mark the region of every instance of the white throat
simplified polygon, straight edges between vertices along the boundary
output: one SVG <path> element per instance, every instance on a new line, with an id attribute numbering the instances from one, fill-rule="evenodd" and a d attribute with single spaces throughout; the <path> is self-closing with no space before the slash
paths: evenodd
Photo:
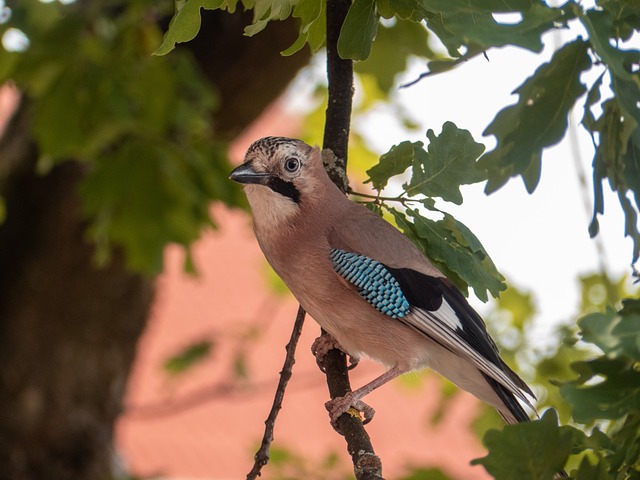
<path id="1" fill-rule="evenodd" d="M 245 185 L 245 191 L 251 208 L 255 226 L 258 232 L 280 231 L 290 225 L 293 219 L 299 212 L 299 207 L 292 199 L 275 192 L 268 187 L 257 185 Z"/>

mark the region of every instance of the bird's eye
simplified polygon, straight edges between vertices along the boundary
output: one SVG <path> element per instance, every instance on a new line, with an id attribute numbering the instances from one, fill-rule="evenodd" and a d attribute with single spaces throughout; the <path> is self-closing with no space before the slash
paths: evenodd
<path id="1" fill-rule="evenodd" d="M 296 158 L 291 157 L 285 160 L 284 167 L 287 172 L 291 173 L 295 172 L 299 169 L 300 165 L 300 161 Z"/>

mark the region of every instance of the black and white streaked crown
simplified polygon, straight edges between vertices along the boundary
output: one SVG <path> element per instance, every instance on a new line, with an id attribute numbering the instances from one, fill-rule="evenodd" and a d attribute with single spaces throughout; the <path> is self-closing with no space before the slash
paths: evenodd
<path id="1" fill-rule="evenodd" d="M 270 156 L 274 155 L 279 148 L 284 145 L 297 147 L 302 143 L 300 140 L 292 138 L 286 137 L 269 136 L 259 139 L 252 143 L 247 151 L 247 156 L 258 153 Z"/>

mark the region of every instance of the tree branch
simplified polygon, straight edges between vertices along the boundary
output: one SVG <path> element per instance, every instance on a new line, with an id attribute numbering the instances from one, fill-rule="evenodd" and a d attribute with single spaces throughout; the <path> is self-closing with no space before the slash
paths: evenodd
<path id="1" fill-rule="evenodd" d="M 247 476 L 247 480 L 254 480 L 261 475 L 261 468 L 269 462 L 269 450 L 274 437 L 274 432 L 275 422 L 282 405 L 283 400 L 286 387 L 292 375 L 292 369 L 295 362 L 295 352 L 302 329 L 306 313 L 300 305 L 296 318 L 291 336 L 289 342 L 286 347 L 286 356 L 284 364 L 280 374 L 280 379 L 276 391 L 272 407 L 265 423 L 265 430 L 260 447 L 256 454 L 253 467 Z"/>
<path id="2" fill-rule="evenodd" d="M 347 451 L 351 455 L 357 480 L 382 480 L 382 466 L 381 461 L 374 451 L 371 441 L 359 415 L 355 416 L 345 412 L 337 419 L 338 432 L 344 436 L 347 443 Z M 321 368 L 326 374 L 329 391 L 331 399 L 344 396 L 351 391 L 346 356 L 341 350 L 333 348 L 320 360 Z M 322 335 L 328 335 L 323 330 Z"/>
<path id="3" fill-rule="evenodd" d="M 328 102 L 323 142 L 323 149 L 331 152 L 331 160 L 327 166 L 327 155 L 324 156 L 329 175 L 336 185 L 345 193 L 349 187 L 346 178 L 346 173 L 348 142 L 350 127 L 353 91 L 353 64 L 352 60 L 340 58 L 337 49 L 338 40 L 343 23 L 351 4 L 350 0 L 327 0 L 326 13 L 327 32 L 326 36 L 328 91 Z"/>
<path id="4" fill-rule="evenodd" d="M 337 48 L 338 40 L 343 23 L 351 4 L 350 0 L 327 0 L 327 52 L 328 102 L 323 143 L 323 157 L 328 174 L 339 188 L 346 193 L 348 189 L 348 183 L 346 173 L 348 143 L 352 108 L 353 86 L 353 65 L 351 60 L 340 58 Z M 338 431 L 344 436 L 347 443 L 347 449 L 352 458 L 355 476 L 359 480 L 382 479 L 382 468 L 380 459 L 375 455 L 372 444 L 359 416 L 355 416 L 345 413 L 337 419 Z M 321 367 L 326 374 L 329 392 L 332 399 L 343 396 L 351 391 L 346 356 L 342 351 L 334 348 L 320 359 Z M 323 330 L 322 335 L 327 335 Z"/>

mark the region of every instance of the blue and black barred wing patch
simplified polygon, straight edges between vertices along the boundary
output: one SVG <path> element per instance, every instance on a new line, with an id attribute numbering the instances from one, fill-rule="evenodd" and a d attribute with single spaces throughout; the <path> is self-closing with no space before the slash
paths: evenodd
<path id="1" fill-rule="evenodd" d="M 381 263 L 363 255 L 345 251 L 340 249 L 332 249 L 330 255 L 335 271 L 346 280 L 358 288 L 360 295 L 370 304 L 379 311 L 393 318 L 402 318 L 410 312 L 410 305 L 397 281 L 389 270 Z"/>

